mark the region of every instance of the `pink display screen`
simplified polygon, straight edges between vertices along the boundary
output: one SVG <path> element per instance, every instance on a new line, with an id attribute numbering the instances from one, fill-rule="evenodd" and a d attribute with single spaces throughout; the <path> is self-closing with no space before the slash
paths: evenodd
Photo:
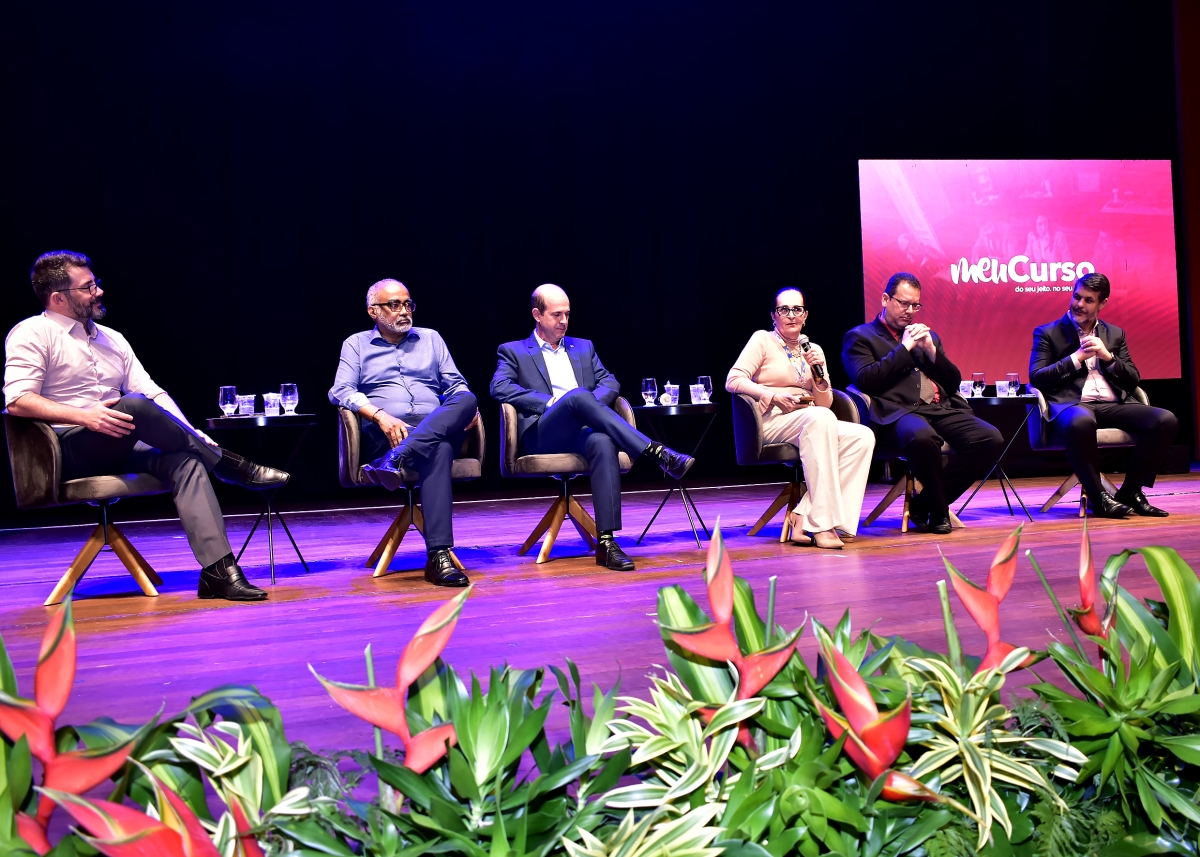
<path id="1" fill-rule="evenodd" d="M 862 160 L 859 165 L 864 272 L 864 310 L 867 321 L 879 314 L 884 285 L 895 271 L 915 273 L 922 285 L 920 320 L 941 336 L 949 358 L 966 374 L 983 371 L 990 383 L 1015 370 L 1026 383 L 1033 328 L 1061 317 L 1067 311 L 1076 277 L 1093 270 L 1108 275 L 1113 290 L 1100 318 L 1125 329 L 1132 357 L 1143 378 L 1178 378 L 1181 374 L 1175 242 L 1170 162 L 1166 160 L 958 160 Z"/>

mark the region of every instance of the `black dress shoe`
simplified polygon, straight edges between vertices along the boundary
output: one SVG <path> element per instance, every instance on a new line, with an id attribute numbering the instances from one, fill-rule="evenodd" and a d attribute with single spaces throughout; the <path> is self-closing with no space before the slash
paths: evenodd
<path id="1" fill-rule="evenodd" d="M 1128 506 L 1136 515 L 1154 517 L 1169 517 L 1169 512 L 1151 505 L 1141 490 L 1133 491 L 1127 491 L 1123 488 L 1117 492 L 1114 498 L 1118 503 Z"/>
<path id="2" fill-rule="evenodd" d="M 448 548 L 429 551 L 424 575 L 426 581 L 438 586 L 458 588 L 469 586 L 469 581 L 465 574 L 456 568 L 451 557 Z"/>
<path id="3" fill-rule="evenodd" d="M 612 536 L 601 536 L 597 542 L 596 557 L 596 564 L 617 571 L 630 571 L 635 570 L 635 564 L 623 551 Z"/>
<path id="4" fill-rule="evenodd" d="M 236 563 L 232 554 L 227 556 L 202 570 L 199 581 L 197 594 L 200 599 L 211 599 L 220 598 L 232 601 L 259 601 L 268 599 L 268 593 L 248 582 L 240 568 Z"/>
<path id="5" fill-rule="evenodd" d="M 1130 506 L 1118 501 L 1109 493 L 1102 491 L 1096 496 L 1088 495 L 1090 511 L 1095 517 L 1110 518 L 1124 518 L 1132 512 Z"/>
<path id="6" fill-rule="evenodd" d="M 929 522 L 929 512 L 925 505 L 922 495 L 918 493 L 913 495 L 909 502 L 909 520 L 910 526 L 914 526 L 923 532 L 927 527 Z"/>
<path id="7" fill-rule="evenodd" d="M 940 515 L 930 515 L 929 523 L 926 527 L 926 532 L 941 535 L 946 535 L 951 533 L 952 527 L 951 521 L 948 514 Z"/>
<path id="8" fill-rule="evenodd" d="M 693 457 L 677 452 L 661 444 L 652 443 L 648 450 L 660 466 L 668 475 L 677 480 L 682 479 L 694 463 Z"/>
<path id="9" fill-rule="evenodd" d="M 281 487 L 287 483 L 291 474 L 270 467 L 259 465 L 227 450 L 221 449 L 222 459 L 213 469 L 213 474 L 222 481 L 253 490 L 266 490 Z"/>
<path id="10" fill-rule="evenodd" d="M 362 467 L 371 480 L 391 491 L 399 490 L 403 483 L 402 470 L 409 464 L 405 447 L 401 445 L 392 449 L 372 462 Z"/>

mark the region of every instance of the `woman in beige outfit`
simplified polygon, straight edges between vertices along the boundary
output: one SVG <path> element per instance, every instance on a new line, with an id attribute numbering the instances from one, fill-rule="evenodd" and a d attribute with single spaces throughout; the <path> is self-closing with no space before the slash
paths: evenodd
<path id="1" fill-rule="evenodd" d="M 857 530 L 875 438 L 869 427 L 837 420 L 830 408 L 834 400 L 822 350 L 813 343 L 807 352 L 798 344 L 807 315 L 804 296 L 798 289 L 789 288 L 777 293 L 772 314 L 773 330 L 755 332 L 726 378 L 726 390 L 733 394 L 746 394 L 756 399 L 763 421 L 764 443 L 793 443 L 799 450 L 807 491 L 793 511 L 793 532 L 812 534 L 792 539 L 798 543 L 839 550 L 843 545 L 837 530 L 853 536 Z M 826 378 L 816 379 L 812 370 L 821 366 Z"/>

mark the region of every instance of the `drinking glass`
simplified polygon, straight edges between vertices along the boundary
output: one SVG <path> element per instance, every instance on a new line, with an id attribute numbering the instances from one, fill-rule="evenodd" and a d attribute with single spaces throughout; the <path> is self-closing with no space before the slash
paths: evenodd
<path id="1" fill-rule="evenodd" d="M 657 386 L 656 379 L 652 378 L 646 378 L 642 380 L 642 393 L 644 401 L 647 406 L 653 406 L 657 397 Z"/>
<path id="2" fill-rule="evenodd" d="M 219 405 L 222 412 L 226 417 L 230 416 L 235 413 L 238 407 L 237 392 L 235 386 L 221 386 L 219 393 Z"/>
<path id="3" fill-rule="evenodd" d="M 281 384 L 280 395 L 280 399 L 286 415 L 294 415 L 299 399 L 298 388 L 295 383 Z"/>
<path id="4" fill-rule="evenodd" d="M 1015 396 L 1019 394 L 1020 387 L 1019 374 L 1017 373 L 1007 373 L 1006 378 L 1008 385 L 1008 396 Z"/>
<path id="5" fill-rule="evenodd" d="M 692 403 L 697 404 L 703 404 L 707 403 L 708 395 L 702 384 L 697 383 L 689 385 L 689 390 Z"/>
<path id="6" fill-rule="evenodd" d="M 249 394 L 247 395 L 241 395 L 237 396 L 237 404 L 239 415 L 252 415 L 255 410 L 255 406 L 257 397 L 256 394 Z"/>
<path id="7" fill-rule="evenodd" d="M 1002 381 L 997 380 L 995 385 L 996 387 L 996 397 L 1006 397 L 1010 395 L 1009 390 L 1009 384 L 1008 380 Z"/>
<path id="8" fill-rule="evenodd" d="M 973 396 L 972 395 L 973 386 L 971 380 L 965 380 L 960 382 L 959 389 L 959 394 L 965 398 Z"/>
<path id="9" fill-rule="evenodd" d="M 679 385 L 668 381 L 663 385 L 664 393 L 660 400 L 663 404 L 671 406 L 677 406 L 679 402 Z"/>
<path id="10" fill-rule="evenodd" d="M 972 380 L 973 396 L 978 397 L 983 396 L 986 384 L 985 379 L 985 375 L 981 372 L 972 373 Z"/>
<path id="11" fill-rule="evenodd" d="M 280 404 L 281 394 L 275 392 L 263 393 L 264 407 L 264 415 L 269 416 L 276 416 L 280 415 Z"/>
<path id="12" fill-rule="evenodd" d="M 704 396 L 703 403 L 708 403 L 710 402 L 713 389 L 711 377 L 702 375 L 703 376 L 698 376 L 697 383 L 701 385 L 704 389 Z"/>

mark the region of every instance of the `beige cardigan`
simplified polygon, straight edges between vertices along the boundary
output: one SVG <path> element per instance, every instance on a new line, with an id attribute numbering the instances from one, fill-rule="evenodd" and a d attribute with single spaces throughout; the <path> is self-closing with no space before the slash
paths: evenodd
<path id="1" fill-rule="evenodd" d="M 773 404 L 768 412 L 765 402 L 773 395 L 779 393 L 809 396 L 821 407 L 832 407 L 833 395 L 828 385 L 824 391 L 817 389 L 809 366 L 804 363 L 800 379 L 782 346 L 771 331 L 760 330 L 754 333 L 727 375 L 726 390 L 734 394 L 746 394 L 758 401 L 760 413 L 765 417 L 780 411 Z M 824 354 L 819 347 L 813 342 L 812 349 Z"/>

